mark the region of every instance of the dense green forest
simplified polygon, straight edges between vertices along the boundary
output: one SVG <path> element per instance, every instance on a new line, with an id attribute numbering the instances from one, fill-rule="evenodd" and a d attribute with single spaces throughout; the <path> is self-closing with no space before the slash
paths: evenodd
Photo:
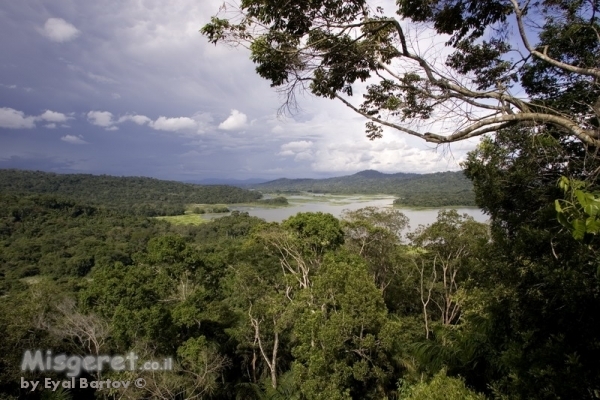
<path id="1" fill-rule="evenodd" d="M 248 186 L 262 191 L 292 193 L 301 191 L 319 193 L 344 194 L 387 194 L 399 196 L 395 204 L 406 206 L 419 207 L 474 206 L 475 200 L 472 183 L 465 177 L 463 172 L 449 172 L 425 174 L 398 173 L 392 174 L 386 174 L 371 170 L 367 170 L 348 176 L 320 179 L 280 179 L 264 183 Z"/>
<path id="2" fill-rule="evenodd" d="M 399 210 L 367 208 L 346 213 L 341 220 L 323 213 L 300 213 L 280 223 L 268 223 L 240 212 L 196 226 L 181 226 L 49 195 L 1 195 L 0 215 L 0 388 L 3 398 L 86 398 L 133 399 L 167 398 L 240 399 L 516 399 L 597 398 L 600 381 L 600 334 L 597 327 L 600 288 L 596 237 L 578 240 L 558 222 L 551 199 L 563 197 L 555 182 L 561 172 L 537 160 L 572 145 L 550 141 L 541 149 L 515 132 L 508 131 L 481 145 L 468 159 L 466 172 L 473 180 L 478 202 L 492 217 L 491 227 L 453 211 L 440 211 L 436 222 L 402 236 L 408 220 Z M 21 371 L 24 351 L 37 349 L 68 355 L 137 354 L 140 360 L 173 359 L 171 371 L 85 371 L 82 376 L 90 380 L 125 380 L 143 377 L 145 388 L 100 390 L 72 388 L 53 393 L 23 389 L 20 380 L 65 379 L 64 371 Z M 541 178 L 547 180 L 534 191 L 519 190 Z M 491 159 L 510 166 L 504 170 L 482 161 Z"/>
<path id="3" fill-rule="evenodd" d="M 377 398 L 421 390 L 419 375 L 425 370 L 412 360 L 412 346 L 426 340 L 430 327 L 454 324 L 459 314 L 441 312 L 431 306 L 423 314 L 421 276 L 436 267 L 423 264 L 435 254 L 448 256 L 452 285 L 445 287 L 436 278 L 426 283 L 432 300 L 452 302 L 447 292 L 456 284 L 462 288 L 471 272 L 462 265 L 473 261 L 474 254 L 460 260 L 453 252 L 466 245 L 470 253 L 487 242 L 487 227 L 453 211 L 441 212 L 437 223 L 414 232 L 412 239 L 423 250 L 433 238 L 454 238 L 449 248 L 431 248 L 431 255 L 405 243 L 400 235 L 408 219 L 398 211 L 369 208 L 347 213 L 342 222 L 327 214 L 302 213 L 277 225 L 238 212 L 199 226 L 174 226 L 138 216 L 129 216 L 47 196 L 1 196 L 2 295 L 0 301 L 2 335 L 0 389 L 7 397 L 36 398 L 41 394 L 19 390 L 20 363 L 25 349 L 51 349 L 56 354 L 116 354 L 133 350 L 150 360 L 173 356 L 176 370 L 157 374 L 142 373 L 149 385 L 142 392 L 95 393 L 99 397 L 154 398 L 172 393 L 174 398 L 248 398 L 305 396 L 330 399 L 346 393 L 354 398 Z M 441 371 L 436 377 L 462 394 L 472 394 L 461 379 L 449 378 Z M 60 392 L 63 397 L 83 398 L 94 395 L 93 391 L 72 390 Z M 108 370 L 101 379 L 124 379 L 128 375 Z M 47 371 L 27 374 L 29 380 L 57 375 Z M 458 303 L 447 303 L 457 310 Z"/>
<path id="4" fill-rule="evenodd" d="M 46 195 L 22 196 L 0 194 L 0 238 L 2 242 L 0 256 L 0 273 L 3 278 L 3 284 L 13 284 L 26 277 L 41 275 L 59 279 L 85 276 L 96 265 L 109 265 L 117 261 L 127 265 L 132 263 L 131 255 L 143 249 L 149 237 L 155 236 L 159 231 L 167 231 L 168 225 L 102 208 L 80 204 L 73 200 Z M 3 285 L 2 290 L 10 289 Z"/>
<path id="5" fill-rule="evenodd" d="M 102 175 L 74 174 L 58 174 L 36 171 L 10 170 L 0 170 L 0 193 L 9 193 L 18 195 L 41 194 L 52 194 L 66 196 L 76 201 L 91 205 L 97 205 L 135 215 L 152 216 L 179 215 L 184 213 L 188 204 L 228 204 L 250 202 L 260 199 L 262 194 L 232 186 L 216 185 L 203 186 L 143 177 L 118 177 Z"/>

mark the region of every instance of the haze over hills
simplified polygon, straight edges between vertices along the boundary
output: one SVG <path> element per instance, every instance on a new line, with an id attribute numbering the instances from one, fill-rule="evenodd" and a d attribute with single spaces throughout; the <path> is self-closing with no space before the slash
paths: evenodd
<path id="1" fill-rule="evenodd" d="M 388 174 L 373 170 L 365 170 L 352 175 L 321 179 L 291 179 L 283 178 L 267 182 L 245 186 L 265 192 L 293 192 L 304 191 L 318 193 L 345 194 L 385 194 L 398 196 L 397 204 L 413 206 L 439 207 L 446 206 L 475 206 L 475 199 L 471 182 L 464 175 L 462 171 L 421 174 L 413 173 L 398 173 Z"/>
<path id="2" fill-rule="evenodd" d="M 227 185 L 241 187 L 245 187 L 249 185 L 264 183 L 270 181 L 267 179 L 256 178 L 244 179 L 239 179 L 217 178 L 204 178 L 206 179 L 192 180 L 186 180 L 182 182 L 187 183 L 203 185 Z"/>

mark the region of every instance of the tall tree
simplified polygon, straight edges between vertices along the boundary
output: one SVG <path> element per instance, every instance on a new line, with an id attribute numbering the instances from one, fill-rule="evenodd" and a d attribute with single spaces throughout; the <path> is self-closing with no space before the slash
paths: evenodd
<path id="1" fill-rule="evenodd" d="M 597 361 L 600 347 L 600 332 L 597 328 L 600 286 L 598 275 L 598 240 L 578 241 L 556 220 L 553 200 L 562 196 L 556 183 L 560 176 L 583 177 L 588 168 L 593 171 L 598 167 L 597 160 L 591 159 L 579 145 L 552 130 L 525 137 L 518 129 L 500 131 L 494 139 L 487 139 L 469 156 L 466 166 L 467 175 L 473 180 L 478 203 L 491 217 L 492 241 L 478 266 L 474 283 L 484 294 L 468 312 L 479 310 L 471 322 L 484 329 L 468 333 L 469 340 L 481 341 L 481 334 L 486 337 L 469 367 L 461 371 L 474 382 L 479 380 L 479 385 L 491 387 L 510 398 L 535 399 L 597 398 L 600 387 L 600 372 Z"/>
<path id="2" fill-rule="evenodd" d="M 408 276 L 406 266 L 410 264 L 410 258 L 407 254 L 408 246 L 402 244 L 402 239 L 408 227 L 408 218 L 402 213 L 395 209 L 378 209 L 374 207 L 368 207 L 357 210 L 344 212 L 342 224 L 345 232 L 345 245 L 352 253 L 357 254 L 365 260 L 373 280 L 383 295 L 388 311 L 395 312 L 403 309 L 410 308 L 410 300 L 406 293 L 406 283 L 411 280 Z"/>
<path id="3" fill-rule="evenodd" d="M 385 340 L 386 310 L 381 293 L 370 278 L 365 264 L 359 257 L 349 254 L 339 253 L 325 256 L 323 263 L 316 274 L 310 294 L 311 300 L 309 306 L 303 308 L 294 326 L 296 345 L 293 350 L 295 360 L 292 366 L 292 370 L 298 381 L 304 398 L 314 400 L 334 399 L 338 400 L 358 398 L 365 399 L 383 399 L 393 384 L 393 366 L 389 358 L 389 340 Z M 308 291 L 304 291 L 303 295 L 309 295 Z"/>
<path id="4" fill-rule="evenodd" d="M 457 324 L 461 310 L 460 293 L 464 290 L 463 285 L 469 279 L 473 265 L 481 261 L 477 259 L 480 248 L 488 242 L 488 228 L 486 224 L 476 222 L 473 218 L 466 215 L 459 215 L 456 210 L 443 210 L 438 213 L 436 222 L 426 227 L 422 226 L 409 235 L 413 243 L 417 248 L 414 262 L 419 280 L 418 290 L 420 295 L 426 332 L 426 336 L 429 337 L 429 323 L 436 320 L 445 325 Z"/>

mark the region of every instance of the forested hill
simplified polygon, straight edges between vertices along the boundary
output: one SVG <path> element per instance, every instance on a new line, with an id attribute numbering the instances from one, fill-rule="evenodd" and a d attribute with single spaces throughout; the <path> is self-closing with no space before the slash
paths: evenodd
<path id="1" fill-rule="evenodd" d="M 475 206 L 475 200 L 471 182 L 465 177 L 462 171 L 424 174 L 406 173 L 385 174 L 374 170 L 365 170 L 352 175 L 346 176 L 322 179 L 280 179 L 260 184 L 251 185 L 250 187 L 264 191 L 276 192 L 307 191 L 318 193 L 347 194 L 388 194 L 398 196 L 398 204 L 413 206 L 426 206 L 430 207 L 451 206 Z"/>
<path id="2" fill-rule="evenodd" d="M 19 195 L 42 194 L 49 194 L 61 196 L 88 204 L 98 205 L 134 214 L 147 216 L 183 214 L 186 204 L 195 203 L 213 204 L 222 203 L 238 203 L 255 201 L 261 197 L 259 193 L 236 187 L 220 185 L 204 186 L 144 177 L 119 177 L 103 175 L 77 174 L 59 174 L 36 171 L 6 169 L 0 171 L 0 193 Z"/>

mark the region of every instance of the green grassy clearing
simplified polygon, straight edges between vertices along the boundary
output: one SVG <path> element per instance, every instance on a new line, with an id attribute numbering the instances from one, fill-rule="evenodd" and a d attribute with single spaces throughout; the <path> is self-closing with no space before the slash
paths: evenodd
<path id="1" fill-rule="evenodd" d="M 169 216 L 155 217 L 156 219 L 163 220 L 169 222 L 173 224 L 184 225 L 199 225 L 210 221 L 203 219 L 199 214 L 184 214 L 186 215 Z"/>

